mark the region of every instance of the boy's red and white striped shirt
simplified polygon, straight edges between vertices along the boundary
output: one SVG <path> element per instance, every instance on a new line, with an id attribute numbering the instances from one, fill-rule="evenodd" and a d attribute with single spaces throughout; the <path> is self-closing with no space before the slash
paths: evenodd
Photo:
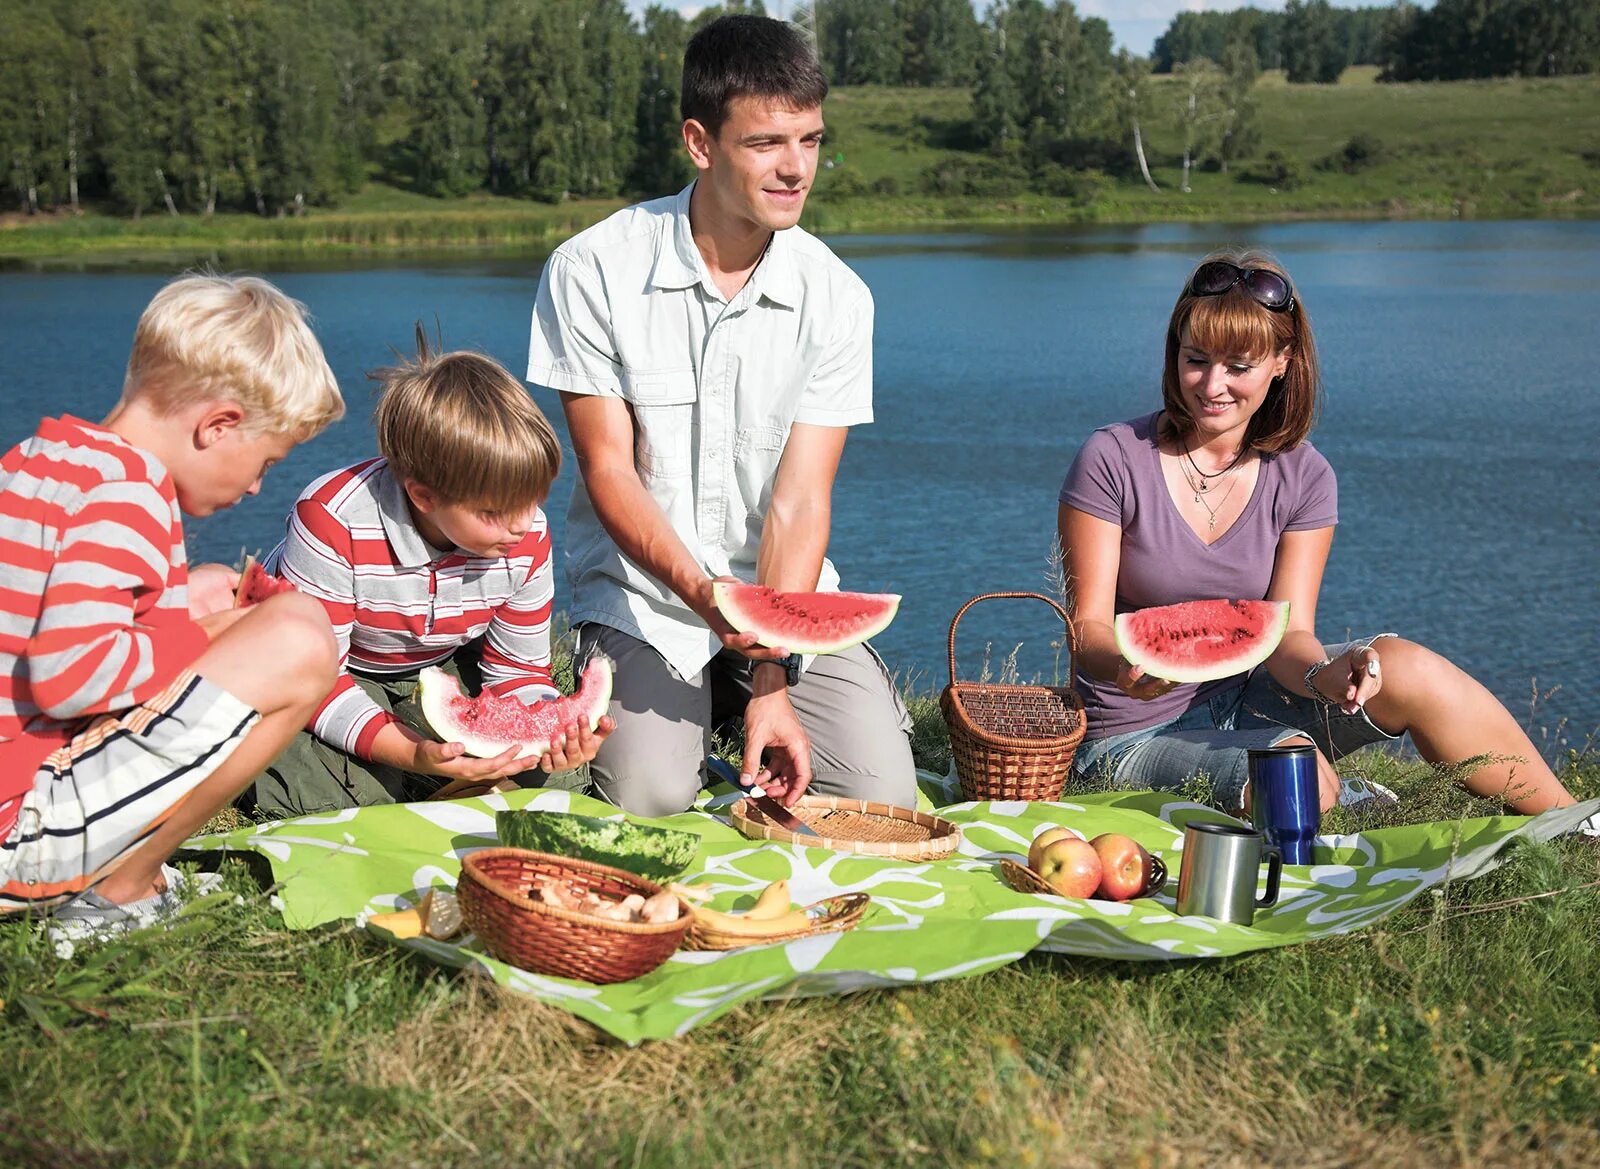
<path id="1" fill-rule="evenodd" d="M 481 557 L 457 550 L 445 553 L 427 543 L 415 526 L 403 488 L 381 457 L 326 474 L 306 487 L 289 518 L 286 537 L 269 557 L 265 566 L 326 606 L 341 653 L 341 673 L 332 692 L 315 713 L 310 727 L 320 739 L 360 758 L 370 758 L 371 744 L 382 727 L 397 720 L 356 685 L 348 670 L 376 678 L 408 674 L 448 658 L 462 645 L 483 636 L 482 670 L 486 687 L 528 702 L 559 696 L 550 675 L 550 624 L 553 605 L 551 546 L 546 518 L 539 510 L 525 538 L 505 557 Z"/>
<path id="2" fill-rule="evenodd" d="M 179 508 L 170 474 L 156 458 L 101 427 L 69 416 L 41 421 L 37 433 L 0 457 L 0 836 L 12 826 L 20 796 L 31 789 L 38 766 L 90 717 L 124 710 L 157 696 L 205 651 L 209 638 L 188 614 L 187 563 Z"/>

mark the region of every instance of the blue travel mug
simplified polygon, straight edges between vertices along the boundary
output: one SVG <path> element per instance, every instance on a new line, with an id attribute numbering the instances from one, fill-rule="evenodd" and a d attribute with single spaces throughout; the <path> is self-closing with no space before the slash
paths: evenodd
<path id="1" fill-rule="evenodd" d="M 1320 824 L 1320 803 L 1315 748 L 1307 745 L 1252 749 L 1248 753 L 1252 823 L 1271 845 L 1279 849 L 1284 864 L 1312 864 L 1313 842 Z"/>

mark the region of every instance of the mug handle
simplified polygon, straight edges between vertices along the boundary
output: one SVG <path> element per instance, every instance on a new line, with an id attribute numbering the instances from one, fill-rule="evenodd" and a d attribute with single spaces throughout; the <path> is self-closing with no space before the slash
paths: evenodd
<path id="1" fill-rule="evenodd" d="M 1275 847 L 1270 847 L 1263 850 L 1263 855 L 1268 862 L 1267 890 L 1263 899 L 1254 902 L 1255 908 L 1270 908 L 1277 903 L 1280 889 L 1282 862 L 1281 851 Z"/>
<path id="2" fill-rule="evenodd" d="M 1140 895 L 1142 897 L 1152 897 L 1164 890 L 1168 880 L 1168 870 L 1161 856 L 1151 855 L 1151 867 L 1152 873 L 1150 883 Z"/>

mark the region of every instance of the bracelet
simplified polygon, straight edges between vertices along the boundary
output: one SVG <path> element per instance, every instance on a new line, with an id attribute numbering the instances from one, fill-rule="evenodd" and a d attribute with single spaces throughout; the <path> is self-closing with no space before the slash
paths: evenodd
<path id="1" fill-rule="evenodd" d="M 1311 698 L 1325 706 L 1335 706 L 1340 704 L 1334 700 L 1327 697 L 1314 686 L 1313 679 L 1320 671 L 1331 664 L 1331 659 L 1326 657 L 1308 666 L 1304 674 L 1303 683 Z"/>

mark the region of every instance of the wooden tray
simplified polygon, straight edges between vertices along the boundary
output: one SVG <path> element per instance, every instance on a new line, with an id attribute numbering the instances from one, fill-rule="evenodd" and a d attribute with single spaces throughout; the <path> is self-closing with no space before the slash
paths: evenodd
<path id="1" fill-rule="evenodd" d="M 848 931 L 856 925 L 870 904 L 870 895 L 863 893 L 849 893 L 828 898 L 804 907 L 807 914 L 820 909 L 825 911 L 813 918 L 808 926 L 783 934 L 759 938 L 729 933 L 710 926 L 695 916 L 688 931 L 686 946 L 689 950 L 722 951 L 787 942 L 814 935 Z"/>
<path id="2" fill-rule="evenodd" d="M 766 819 L 748 800 L 741 799 L 729 810 L 733 826 L 747 837 L 921 862 L 942 859 L 954 853 L 960 842 L 960 829 L 952 822 L 928 813 L 882 803 L 829 796 L 804 796 L 788 810 L 819 834 L 820 840 L 797 834 Z"/>

